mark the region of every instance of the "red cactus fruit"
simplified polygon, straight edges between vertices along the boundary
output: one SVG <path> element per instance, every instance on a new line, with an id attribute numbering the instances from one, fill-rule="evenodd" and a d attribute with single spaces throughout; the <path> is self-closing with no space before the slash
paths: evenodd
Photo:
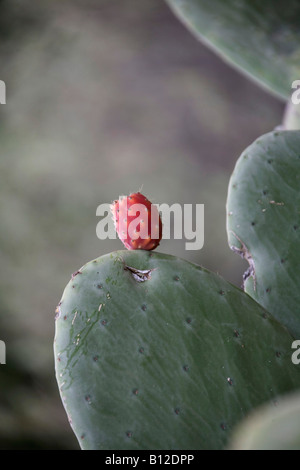
<path id="1" fill-rule="evenodd" d="M 152 204 L 146 197 L 139 192 L 133 193 L 128 196 L 123 196 L 116 200 L 111 205 L 111 210 L 117 234 L 124 245 L 128 250 L 142 249 L 143 250 L 153 250 L 158 246 L 162 237 L 162 224 L 159 212 L 156 205 Z"/>

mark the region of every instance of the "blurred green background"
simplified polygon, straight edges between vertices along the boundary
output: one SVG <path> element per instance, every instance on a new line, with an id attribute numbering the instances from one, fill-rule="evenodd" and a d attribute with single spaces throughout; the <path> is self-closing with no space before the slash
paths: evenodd
<path id="1" fill-rule="evenodd" d="M 199 251 L 185 251 L 185 240 L 163 240 L 158 251 L 176 255 L 205 266 L 239 286 L 246 266 L 228 247 L 225 226 L 225 205 L 228 181 L 236 160 L 244 148 L 260 135 L 271 130 L 281 122 L 284 104 L 231 68 L 212 52 L 193 38 L 162 0 L 21 0 L 1 0 L 0 5 L 0 77 L 7 85 L 7 105 L 0 105 L 0 240 L 1 246 L 0 339 L 6 342 L 7 364 L 0 369 L 0 449 L 79 449 L 60 400 L 54 373 L 53 348 L 55 308 L 72 273 L 95 257 L 123 247 L 119 240 L 99 240 L 96 236 L 96 206 L 143 187 L 143 192 L 155 203 L 201 203 L 205 205 L 205 247 Z"/>

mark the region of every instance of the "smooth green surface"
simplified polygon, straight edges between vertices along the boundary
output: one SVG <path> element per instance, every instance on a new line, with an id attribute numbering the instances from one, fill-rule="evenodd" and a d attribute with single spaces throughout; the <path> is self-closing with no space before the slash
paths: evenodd
<path id="1" fill-rule="evenodd" d="M 300 394 L 296 393 L 287 396 L 283 398 L 282 402 L 275 407 L 268 405 L 261 407 L 253 413 L 237 427 L 233 434 L 233 437 L 230 446 L 230 450 L 300 450 Z"/>
<path id="2" fill-rule="evenodd" d="M 74 431 L 83 449 L 221 449 L 226 443 L 232 429 L 250 410 L 268 400 L 278 400 L 278 395 L 300 386 L 300 369 L 291 362 L 291 336 L 278 322 L 269 317 L 265 310 L 246 294 L 213 273 L 173 256 L 137 250 L 114 252 L 87 263 L 67 286 L 57 311 L 55 341 L 54 348 L 57 379 L 62 399 Z M 140 270 L 152 270 L 147 280 L 139 283 L 127 266 Z"/>
<path id="3" fill-rule="evenodd" d="M 288 98 L 291 93 L 291 83 L 300 76 L 300 31 L 299 27 L 300 15 L 300 3 L 296 0 L 206 0 L 166 0 L 176 14 L 191 31 L 200 39 L 205 42 L 233 65 L 237 66 L 241 70 L 249 74 L 269 89 L 284 98 Z"/>
<path id="4" fill-rule="evenodd" d="M 237 163 L 232 175 L 229 185 L 227 205 L 227 229 L 230 246 L 238 250 L 244 248 L 244 252 L 252 261 L 254 268 L 253 276 L 248 277 L 245 283 L 245 290 L 249 294 L 269 311 L 281 322 L 285 325 L 296 338 L 300 338 L 300 292 L 299 288 L 300 276 L 300 131 L 279 131 L 267 134 L 259 138 L 243 152 Z"/>

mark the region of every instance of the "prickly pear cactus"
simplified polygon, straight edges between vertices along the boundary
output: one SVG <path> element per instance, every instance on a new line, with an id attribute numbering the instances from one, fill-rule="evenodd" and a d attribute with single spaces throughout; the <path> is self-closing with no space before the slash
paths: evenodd
<path id="1" fill-rule="evenodd" d="M 62 399 L 70 422 L 82 449 L 220 449 L 226 444 L 232 428 L 253 408 L 268 400 L 277 401 L 279 395 L 300 386 L 300 369 L 291 362 L 291 335 L 250 297 L 218 276 L 200 267 L 172 256 L 140 250 L 114 252 L 89 262 L 73 275 L 56 310 L 55 357 L 56 375 Z"/>
<path id="2" fill-rule="evenodd" d="M 124 246 L 129 250 L 141 249 L 150 251 L 158 247 L 162 237 L 162 221 L 157 207 L 153 204 L 141 193 L 132 193 L 128 196 L 124 196 L 119 199 L 114 201 L 110 206 L 116 231 Z"/>
<path id="3" fill-rule="evenodd" d="M 298 26 L 300 11 L 300 5 L 298 0 L 208 0 L 166 0 L 174 12 L 191 31 L 208 46 L 221 55 L 224 59 L 237 68 L 283 98 L 289 98 L 291 93 L 291 85 L 294 80 L 299 79 L 300 74 L 299 59 L 299 53 L 300 35 Z"/>
<path id="4" fill-rule="evenodd" d="M 277 131 L 266 134 L 258 139 L 243 152 L 236 165 L 229 184 L 227 207 L 227 228 L 229 243 L 232 249 L 245 258 L 249 264 L 249 268 L 244 277 L 244 285 L 245 291 L 261 304 L 288 328 L 295 337 L 300 338 L 300 291 L 299 287 L 300 271 L 300 131 Z"/>
<path id="5" fill-rule="evenodd" d="M 282 397 L 281 403 L 275 407 L 269 404 L 260 407 L 252 413 L 235 428 L 229 447 L 232 450 L 300 450 L 300 397 L 299 392 Z"/>

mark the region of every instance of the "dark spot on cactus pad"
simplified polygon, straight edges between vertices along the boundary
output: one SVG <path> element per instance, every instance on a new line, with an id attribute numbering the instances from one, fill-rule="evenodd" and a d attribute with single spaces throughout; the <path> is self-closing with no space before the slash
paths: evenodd
<path id="1" fill-rule="evenodd" d="M 85 438 L 85 434 L 83 434 L 85 433 L 81 434 L 80 439 L 84 440 Z"/>
<path id="2" fill-rule="evenodd" d="M 136 397 L 139 393 L 139 390 L 136 388 L 135 389 L 134 388 L 132 392 Z"/>
<path id="3" fill-rule="evenodd" d="M 268 190 L 263 190 L 263 195 L 267 195 L 268 194 Z"/>
<path id="4" fill-rule="evenodd" d="M 189 371 L 189 366 L 188 365 L 184 365 L 183 368 L 184 371 L 187 372 Z"/>
<path id="5" fill-rule="evenodd" d="M 139 348 L 139 353 L 143 354 L 144 352 L 144 348 L 142 347 Z"/>
<path id="6" fill-rule="evenodd" d="M 107 325 L 107 320 L 103 319 L 101 322 L 102 325 L 105 326 Z"/>
<path id="7" fill-rule="evenodd" d="M 179 408 L 175 408 L 174 411 L 176 415 L 179 415 L 180 413 L 180 409 Z"/>
<path id="8" fill-rule="evenodd" d="M 272 159 L 268 159 L 268 163 L 271 164 L 273 163 L 273 160 Z"/>
<path id="9" fill-rule="evenodd" d="M 60 307 L 61 303 L 59 303 L 55 310 L 55 319 L 56 321 L 59 317 L 60 319 L 61 314 L 61 310 Z"/>
<path id="10" fill-rule="evenodd" d="M 228 376 L 227 381 L 230 386 L 233 385 L 233 380 L 229 377 Z"/>
<path id="11" fill-rule="evenodd" d="M 256 290 L 256 279 L 255 266 L 254 261 L 250 252 L 247 248 L 243 241 L 232 231 L 229 232 L 232 233 L 232 234 L 240 244 L 242 246 L 239 248 L 233 245 L 229 246 L 234 252 L 238 254 L 249 263 L 249 267 L 245 272 L 243 275 L 243 287 L 245 290 L 245 283 L 247 279 L 251 277 L 253 278 L 254 286 L 254 290 Z"/>
<path id="12" fill-rule="evenodd" d="M 126 434 L 127 437 L 130 438 L 131 438 L 133 434 L 132 431 L 127 431 Z"/>
<path id="13" fill-rule="evenodd" d="M 225 295 L 225 291 L 221 290 L 219 292 L 220 295 Z"/>
<path id="14" fill-rule="evenodd" d="M 279 261 L 283 264 L 284 264 L 286 260 L 283 258 Z"/>
<path id="15" fill-rule="evenodd" d="M 251 223 L 252 226 L 255 226 L 256 224 L 253 220 Z"/>
<path id="16" fill-rule="evenodd" d="M 271 292 L 271 288 L 269 286 L 266 290 L 266 294 L 267 293 Z"/>
<path id="17" fill-rule="evenodd" d="M 99 357 L 100 356 L 96 355 L 94 356 L 93 357 L 93 361 L 96 362 L 98 361 Z"/>
<path id="18" fill-rule="evenodd" d="M 71 275 L 71 279 L 73 280 L 75 276 L 79 275 L 77 274 L 81 274 L 83 273 L 79 270 L 75 272 Z"/>
<path id="19" fill-rule="evenodd" d="M 280 351 L 276 351 L 276 357 L 279 358 L 281 357 L 281 352 Z"/>
<path id="20" fill-rule="evenodd" d="M 151 279 L 151 274 L 153 270 L 154 269 L 148 270 L 140 270 L 130 266 L 124 265 L 124 270 L 128 270 L 131 274 L 135 281 L 140 282 L 144 282 Z"/>
<path id="21" fill-rule="evenodd" d="M 299 226 L 298 225 L 294 225 L 293 228 L 294 230 L 298 230 Z"/>
<path id="22" fill-rule="evenodd" d="M 147 307 L 144 303 L 141 307 L 142 310 L 145 311 L 147 310 Z"/>
<path id="23" fill-rule="evenodd" d="M 239 337 L 240 336 L 238 331 L 236 330 L 234 330 L 234 335 L 235 337 Z"/>
<path id="24" fill-rule="evenodd" d="M 221 423 L 220 426 L 222 430 L 226 430 L 227 428 L 226 424 L 225 423 Z"/>
<path id="25" fill-rule="evenodd" d="M 85 397 L 85 401 L 89 404 L 91 404 L 91 396 L 90 395 L 86 395 Z"/>
<path id="26" fill-rule="evenodd" d="M 97 287 L 98 289 L 102 289 L 103 287 L 103 285 L 102 284 L 98 284 Z"/>
<path id="27" fill-rule="evenodd" d="M 174 280 L 177 281 L 181 280 L 180 279 L 178 275 L 176 275 L 175 277 L 174 275 Z"/>
<path id="28" fill-rule="evenodd" d="M 67 315 L 66 314 L 63 318 L 65 321 L 67 319 Z"/>
<path id="29" fill-rule="evenodd" d="M 267 314 L 264 312 L 262 315 L 263 318 L 266 319 L 268 318 Z"/>
<path id="30" fill-rule="evenodd" d="M 190 324 L 191 324 L 192 320 L 189 316 L 186 320 L 187 323 Z"/>
<path id="31" fill-rule="evenodd" d="M 237 188 L 237 184 L 235 182 L 232 186 L 233 189 L 236 189 Z"/>

